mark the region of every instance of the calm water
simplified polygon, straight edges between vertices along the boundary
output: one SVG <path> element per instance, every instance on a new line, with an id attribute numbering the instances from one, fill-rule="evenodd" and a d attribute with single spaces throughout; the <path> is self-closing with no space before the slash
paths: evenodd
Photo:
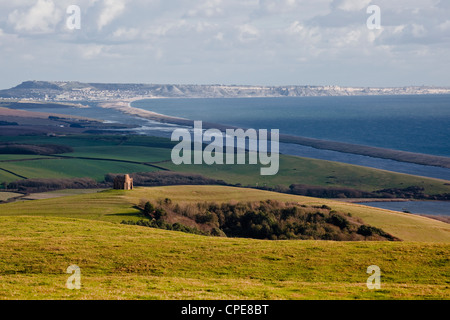
<path id="1" fill-rule="evenodd" d="M 435 155 L 450 156 L 450 95 L 428 95 L 426 96 L 383 96 L 337 97 L 267 98 L 217 99 L 155 99 L 136 101 L 133 106 L 163 114 L 236 126 L 246 128 L 280 129 L 280 133 L 394 149 Z"/>
<path id="2" fill-rule="evenodd" d="M 406 201 L 402 202 L 372 202 L 360 203 L 360 204 L 369 206 L 374 207 L 397 211 L 403 212 L 404 211 L 408 211 L 412 213 L 419 214 L 442 215 L 450 216 L 450 202 L 442 201 Z"/>

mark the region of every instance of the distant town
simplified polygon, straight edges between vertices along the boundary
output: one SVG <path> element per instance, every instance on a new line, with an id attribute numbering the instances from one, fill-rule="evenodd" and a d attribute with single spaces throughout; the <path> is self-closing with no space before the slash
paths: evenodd
<path id="1" fill-rule="evenodd" d="M 107 101 L 128 100 L 144 98 L 231 98 L 254 97 L 290 97 L 335 96 L 380 95 L 411 95 L 434 94 L 450 94 L 450 87 L 418 86 L 392 87 L 379 88 L 369 87 L 312 86 L 257 86 L 235 85 L 222 85 L 218 84 L 210 85 L 144 84 L 120 84 L 68 82 L 60 81 L 26 81 L 11 89 L 0 90 L 0 98 L 8 100 L 57 101 L 68 101 L 73 102 L 80 101 Z"/>

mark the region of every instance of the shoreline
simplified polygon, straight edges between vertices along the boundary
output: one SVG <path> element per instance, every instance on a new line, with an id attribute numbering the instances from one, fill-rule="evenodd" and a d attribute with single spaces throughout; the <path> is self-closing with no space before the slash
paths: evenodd
<path id="1" fill-rule="evenodd" d="M 409 152 L 384 148 L 361 145 L 311 138 L 295 136 L 287 134 L 280 134 L 279 137 L 280 142 L 294 144 L 316 148 L 316 149 L 329 150 L 345 153 L 367 156 L 375 158 L 388 159 L 397 161 L 422 165 L 440 167 L 450 169 L 450 158 L 448 157 Z M 194 120 L 165 115 L 131 106 L 131 102 L 147 99 L 153 99 L 150 97 L 141 97 L 126 100 L 114 101 L 99 103 L 99 107 L 114 109 L 124 113 L 159 122 L 193 127 Z M 221 130 L 230 129 L 237 129 L 238 127 L 207 122 L 203 122 L 203 129 L 211 129 L 213 128 Z"/>

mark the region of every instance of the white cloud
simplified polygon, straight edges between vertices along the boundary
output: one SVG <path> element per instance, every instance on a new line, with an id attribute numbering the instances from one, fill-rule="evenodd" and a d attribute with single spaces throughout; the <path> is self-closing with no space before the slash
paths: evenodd
<path id="1" fill-rule="evenodd" d="M 445 31 L 450 30 L 450 20 L 446 20 L 446 21 L 440 24 L 439 24 L 438 28 L 442 31 Z"/>
<path id="2" fill-rule="evenodd" d="M 425 27 L 423 25 L 413 24 L 412 25 L 412 31 L 411 31 L 413 36 L 416 37 L 421 37 L 425 35 L 426 33 Z"/>
<path id="3" fill-rule="evenodd" d="M 147 38 L 150 34 L 151 35 L 159 37 L 162 37 L 170 35 L 175 35 L 173 36 L 179 35 L 185 31 L 187 30 L 188 24 L 185 20 L 179 20 L 177 21 L 171 21 L 163 24 L 153 25 L 146 30 L 145 34 Z"/>
<path id="4" fill-rule="evenodd" d="M 113 33 L 113 37 L 117 39 L 130 41 L 134 40 L 139 36 L 140 32 L 138 28 L 130 28 L 120 27 Z"/>
<path id="5" fill-rule="evenodd" d="M 84 59 L 93 59 L 97 57 L 103 53 L 104 45 L 99 45 L 93 44 L 91 45 L 86 45 L 79 47 L 79 51 L 81 55 Z"/>
<path id="6" fill-rule="evenodd" d="M 126 0 L 104 0 L 103 5 L 103 9 L 98 19 L 98 30 L 101 30 L 115 19 L 122 14 L 125 9 L 125 4 Z"/>
<path id="7" fill-rule="evenodd" d="M 260 9 L 265 12 L 270 13 L 276 13 L 285 12 L 294 8 L 297 3 L 295 0 L 260 0 L 259 3 Z"/>
<path id="8" fill-rule="evenodd" d="M 358 11 L 368 7 L 367 6 L 371 3 L 371 0 L 338 0 L 337 2 L 336 0 L 337 8 L 346 11 Z"/>
<path id="9" fill-rule="evenodd" d="M 222 4 L 222 0 L 206 0 L 195 8 L 188 10 L 187 14 L 185 14 L 189 17 L 211 17 L 222 14 L 223 13 Z"/>
<path id="10" fill-rule="evenodd" d="M 17 9 L 12 12 L 8 15 L 8 21 L 13 25 L 15 30 L 19 32 L 40 33 L 50 33 L 54 31 L 57 24 L 62 20 L 62 12 L 57 8 L 52 0 L 38 0 L 28 11 L 24 12 Z"/>
<path id="11" fill-rule="evenodd" d="M 219 32 L 213 37 L 215 40 L 222 41 L 224 40 L 224 34 L 223 32 Z"/>
<path id="12" fill-rule="evenodd" d="M 258 39 L 260 35 L 260 31 L 256 27 L 249 24 L 245 24 L 238 27 L 239 33 L 238 37 L 239 41 L 244 42 L 249 42 Z"/>

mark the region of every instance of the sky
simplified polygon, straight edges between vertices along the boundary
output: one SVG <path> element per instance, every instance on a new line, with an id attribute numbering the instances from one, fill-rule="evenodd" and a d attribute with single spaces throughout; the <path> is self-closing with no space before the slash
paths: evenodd
<path id="1" fill-rule="evenodd" d="M 450 0 L 178 0 L 0 0 L 0 88 L 8 88 L 28 80 L 134 83 L 181 84 L 295 85 L 322 85 L 387 87 L 415 85 L 450 86 Z M 368 6 L 377 5 L 380 10 L 380 29 L 369 28 L 367 21 L 373 22 L 373 11 L 367 12 Z M 73 4 L 80 8 L 80 20 L 66 9 Z M 68 28 L 67 20 L 80 22 L 80 29 Z"/>

